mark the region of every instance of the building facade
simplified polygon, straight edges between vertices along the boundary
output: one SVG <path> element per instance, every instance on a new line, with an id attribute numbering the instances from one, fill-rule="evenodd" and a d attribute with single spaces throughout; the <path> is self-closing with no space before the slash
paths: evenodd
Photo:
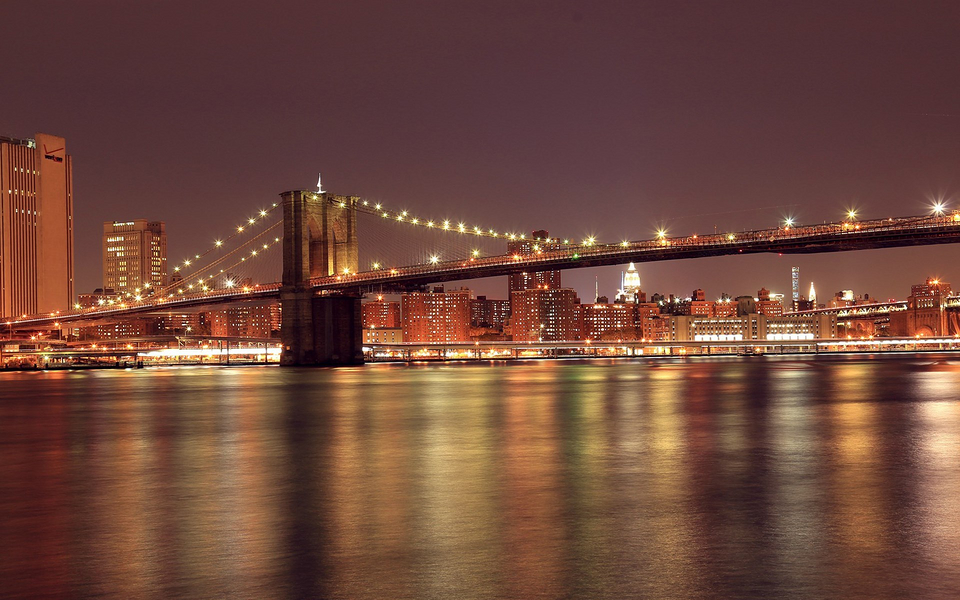
<path id="1" fill-rule="evenodd" d="M 207 316 L 211 336 L 218 337 L 236 337 L 269 338 L 278 336 L 281 318 L 279 302 L 258 304 L 246 304 L 209 312 Z"/>
<path id="2" fill-rule="evenodd" d="M 911 286 L 911 293 L 908 297 L 906 310 L 890 312 L 889 334 L 896 337 L 927 337 L 960 334 L 950 318 L 952 311 L 947 312 L 947 299 L 952 293 L 951 285 L 936 278 L 928 278 L 925 283 Z"/>
<path id="3" fill-rule="evenodd" d="M 667 341 L 733 341 L 752 340 L 785 341 L 827 339 L 835 339 L 837 335 L 837 316 L 832 314 L 772 316 L 754 313 L 741 316 L 724 318 L 712 317 L 678 316 L 669 317 L 668 334 Z"/>
<path id="4" fill-rule="evenodd" d="M 160 288 L 167 284 L 167 243 L 164 223 L 157 221 L 153 222 L 142 219 L 130 221 L 108 221 L 103 224 L 102 250 L 103 270 L 103 289 L 113 289 L 120 294 L 152 288 Z"/>
<path id="5" fill-rule="evenodd" d="M 497 329 L 501 329 L 505 323 L 509 318 L 511 313 L 510 300 L 505 300 L 489 299 L 484 296 L 479 296 L 471 301 L 471 325 L 474 327 L 480 327 Z"/>
<path id="6" fill-rule="evenodd" d="M 512 337 L 514 341 L 564 341 L 581 339 L 577 328 L 576 313 L 579 300 L 575 290 L 562 288 L 556 289 L 542 289 L 517 290 L 511 294 L 512 313 L 511 320 Z"/>
<path id="7" fill-rule="evenodd" d="M 629 341 L 642 339 L 643 335 L 642 325 L 639 320 L 638 304 L 621 302 L 619 303 L 598 303 L 577 305 L 576 309 L 580 338 L 586 340 L 614 340 Z"/>
<path id="8" fill-rule="evenodd" d="M 431 292 L 420 292 L 406 293 L 401 296 L 401 311 L 403 338 L 404 342 L 423 343 L 465 342 L 470 340 L 470 308 L 471 292 L 467 289 L 445 292 L 442 287 L 437 287 Z"/>
<path id="9" fill-rule="evenodd" d="M 402 328 L 377 328 L 363 329 L 363 344 L 367 345 L 394 344 L 398 344 L 403 342 L 403 337 Z"/>
<path id="10" fill-rule="evenodd" d="M 382 296 L 379 296 L 376 301 L 367 302 L 362 305 L 362 329 L 370 329 L 401 328 L 401 309 L 400 302 L 384 300 Z"/>
<path id="11" fill-rule="evenodd" d="M 758 292 L 756 300 L 756 309 L 757 313 L 769 316 L 780 316 L 784 313 L 782 301 L 765 288 L 761 288 Z"/>
<path id="12" fill-rule="evenodd" d="M 39 133 L 32 139 L 0 138 L 0 316 L 44 313 L 67 309 L 73 305 L 74 287 L 72 157 L 65 153 L 65 138 Z"/>

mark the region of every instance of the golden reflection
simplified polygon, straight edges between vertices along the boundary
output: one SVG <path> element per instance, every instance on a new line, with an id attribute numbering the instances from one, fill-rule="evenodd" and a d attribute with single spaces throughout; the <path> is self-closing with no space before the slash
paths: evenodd
<path id="1" fill-rule="evenodd" d="M 4 585 L 28 597 L 143 596 L 416 598 L 479 597 L 736 597 L 745 589 L 760 597 L 787 597 L 800 588 L 810 597 L 930 597 L 957 584 L 953 560 L 960 554 L 960 392 L 960 368 L 942 361 L 688 360 L 656 361 L 544 361 L 493 367 L 489 364 L 413 366 L 373 365 L 354 369 L 165 369 L 56 375 L 0 373 L 4 391 L 19 394 L 0 403 L 0 436 L 6 451 L 0 465 L 0 507 L 19 518 L 0 520 L 0 570 Z"/>
<path id="2" fill-rule="evenodd" d="M 652 370 L 647 388 L 646 428 L 647 453 L 645 483 L 640 489 L 643 496 L 636 507 L 640 510 L 635 518 L 646 522 L 641 525 L 644 536 L 641 558 L 658 577 L 646 583 L 652 597 L 693 597 L 700 593 L 700 574 L 691 571 L 688 566 L 695 562 L 695 552 L 702 547 L 697 538 L 697 531 L 701 525 L 694 516 L 695 507 L 691 503 L 690 487 L 696 477 L 688 445 L 690 434 L 683 409 L 684 400 L 692 384 L 685 377 L 690 369 L 684 365 L 669 365 Z M 665 507 L 651 512 L 651 507 Z"/>
<path id="3" fill-rule="evenodd" d="M 826 487 L 832 555 L 828 558 L 842 569 L 860 570 L 860 576 L 866 576 L 875 570 L 890 546 L 893 523 L 888 504 L 891 481 L 885 478 L 881 463 L 890 459 L 883 456 L 881 410 L 877 402 L 870 401 L 878 391 L 864 385 L 879 375 L 873 370 L 880 367 L 857 363 L 840 365 L 832 371 L 825 413 L 827 474 Z"/>
<path id="4" fill-rule="evenodd" d="M 565 480 L 563 457 L 566 451 L 579 458 L 582 450 L 573 441 L 568 449 L 561 446 L 564 426 L 577 426 L 563 417 L 580 410 L 578 387 L 579 373 L 572 372 L 568 389 L 560 379 L 565 374 L 555 366 L 542 363 L 533 369 L 509 370 L 504 385 L 510 392 L 500 404 L 502 418 L 496 452 L 502 487 L 499 497 L 500 527 L 502 557 L 497 561 L 504 567 L 503 594 L 507 597 L 557 596 L 563 589 L 562 582 L 567 558 L 564 540 L 568 534 L 563 525 L 564 505 L 582 501 L 575 481 L 579 473 L 579 466 L 570 466 L 569 480 Z"/>
<path id="5" fill-rule="evenodd" d="M 955 372 L 926 373 L 921 386 L 921 395 L 926 398 L 940 398 L 940 400 L 928 400 L 920 403 L 917 410 L 918 430 L 920 434 L 920 462 L 924 467 L 918 470 L 918 505 L 922 517 L 919 521 L 923 538 L 918 550 L 937 572 L 948 572 L 956 567 L 956 560 L 960 553 L 960 504 L 956 501 L 960 492 L 960 406 L 957 399 L 960 382 L 960 373 Z"/>

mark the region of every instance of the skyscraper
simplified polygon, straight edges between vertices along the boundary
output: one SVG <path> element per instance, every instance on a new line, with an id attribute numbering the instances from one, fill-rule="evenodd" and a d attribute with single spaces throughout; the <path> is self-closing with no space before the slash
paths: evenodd
<path id="1" fill-rule="evenodd" d="M 69 308 L 73 303 L 74 266 L 72 208 L 72 157 L 65 153 L 64 138 L 38 133 L 33 140 L 0 137 L 0 316 L 53 312 Z"/>
<path id="2" fill-rule="evenodd" d="M 799 276 L 799 267 L 794 265 L 791 269 L 791 284 L 792 300 L 791 311 L 795 311 L 799 310 L 800 293 Z"/>
<path id="3" fill-rule="evenodd" d="M 149 222 L 143 218 L 131 221 L 108 221 L 103 224 L 103 289 L 112 289 L 119 293 L 130 292 L 140 289 L 165 286 L 167 282 L 167 255 L 165 226 L 163 222 Z"/>
<path id="4" fill-rule="evenodd" d="M 641 291 L 641 280 L 635 264 L 631 261 L 626 272 L 622 274 L 621 288 L 618 293 L 616 298 L 618 302 L 637 304 L 645 301 L 645 296 Z"/>

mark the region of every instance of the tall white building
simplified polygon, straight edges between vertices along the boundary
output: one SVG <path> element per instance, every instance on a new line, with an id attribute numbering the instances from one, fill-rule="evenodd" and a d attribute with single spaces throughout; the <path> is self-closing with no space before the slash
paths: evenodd
<path id="1" fill-rule="evenodd" d="M 622 274 L 621 289 L 618 290 L 617 299 L 619 302 L 630 303 L 638 303 L 641 290 L 641 281 L 639 273 L 634 265 L 631 261 L 626 272 Z"/>

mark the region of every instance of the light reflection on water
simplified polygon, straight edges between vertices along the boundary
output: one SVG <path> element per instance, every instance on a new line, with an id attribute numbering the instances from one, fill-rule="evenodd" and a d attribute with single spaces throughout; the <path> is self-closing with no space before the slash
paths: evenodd
<path id="1" fill-rule="evenodd" d="M 767 359 L 641 362 L 571 361 L 415 366 L 374 365 L 340 370 L 284 370 L 273 367 L 160 369 L 133 371 L 0 373 L 0 597 L 492 598 L 627 597 L 671 598 L 790 597 L 801 598 L 956 597 L 960 586 L 960 362 L 946 355 L 890 358 Z"/>

